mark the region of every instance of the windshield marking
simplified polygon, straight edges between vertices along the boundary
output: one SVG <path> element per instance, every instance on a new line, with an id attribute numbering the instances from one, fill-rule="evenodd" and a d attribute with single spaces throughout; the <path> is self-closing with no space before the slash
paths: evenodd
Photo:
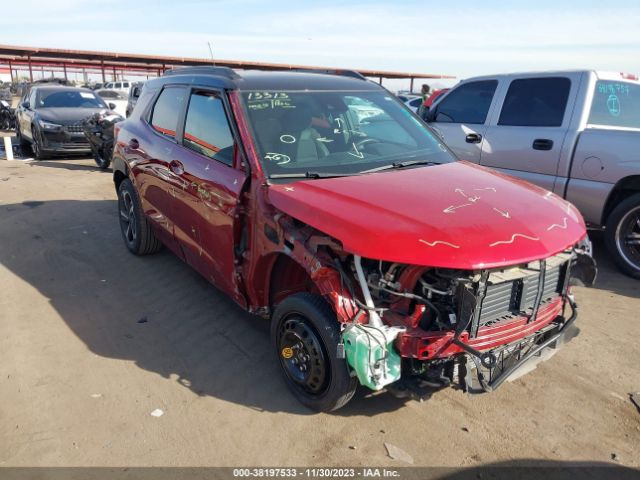
<path id="1" fill-rule="evenodd" d="M 264 158 L 279 165 L 283 165 L 289 163 L 291 160 L 289 156 L 288 155 L 272 152 L 268 152 L 265 156 Z"/>
<path id="2" fill-rule="evenodd" d="M 347 152 L 348 154 L 361 159 L 364 158 L 364 154 L 358 150 L 357 146 L 356 146 L 355 142 L 352 144 L 355 151 L 355 153 L 349 152 Z"/>

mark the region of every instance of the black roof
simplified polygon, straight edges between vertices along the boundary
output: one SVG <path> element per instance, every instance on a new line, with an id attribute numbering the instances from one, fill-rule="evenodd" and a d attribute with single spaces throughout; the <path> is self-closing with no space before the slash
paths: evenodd
<path id="1" fill-rule="evenodd" d="M 215 67 L 190 67 L 168 71 L 164 76 L 148 81 L 147 85 L 152 88 L 169 83 L 173 84 L 177 83 L 210 86 L 215 88 L 236 89 L 243 91 L 262 90 L 351 90 L 355 91 L 366 90 L 378 90 L 383 88 L 352 71 L 336 71 L 336 73 L 313 73 L 308 71 L 292 70 L 275 71 L 243 70 L 239 72 L 226 67 Z"/>

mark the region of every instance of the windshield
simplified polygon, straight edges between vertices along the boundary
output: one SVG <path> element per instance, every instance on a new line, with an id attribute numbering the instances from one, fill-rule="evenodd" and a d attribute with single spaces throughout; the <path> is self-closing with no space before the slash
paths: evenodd
<path id="1" fill-rule="evenodd" d="M 36 104 L 35 108 L 107 108 L 105 103 L 92 92 L 65 89 L 66 90 L 42 90 L 38 92 Z"/>
<path id="2" fill-rule="evenodd" d="M 343 92 L 327 91 L 249 91 L 242 94 L 257 144 L 258 151 L 267 174 L 279 176 L 301 174 L 307 172 L 342 174 L 354 174 L 402 162 L 423 163 L 442 163 L 456 160 L 452 154 L 426 126 L 387 92 L 381 91 Z"/>
<path id="3" fill-rule="evenodd" d="M 102 98 L 107 99 L 124 100 L 127 98 L 122 92 L 113 90 L 103 90 L 96 93 Z"/>
<path id="4" fill-rule="evenodd" d="M 640 128 L 640 85 L 636 83 L 603 80 L 599 80 L 596 84 L 588 123 L 592 125 L 597 125 L 632 128 Z"/>

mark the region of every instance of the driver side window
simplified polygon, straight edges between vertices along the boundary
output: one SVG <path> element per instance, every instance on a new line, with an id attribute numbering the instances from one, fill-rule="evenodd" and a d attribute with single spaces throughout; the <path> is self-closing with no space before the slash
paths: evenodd
<path id="1" fill-rule="evenodd" d="M 435 118 L 431 121 L 447 123 L 484 124 L 498 83 L 496 80 L 482 80 L 464 84 L 456 88 L 447 95 L 440 104 L 436 105 Z"/>

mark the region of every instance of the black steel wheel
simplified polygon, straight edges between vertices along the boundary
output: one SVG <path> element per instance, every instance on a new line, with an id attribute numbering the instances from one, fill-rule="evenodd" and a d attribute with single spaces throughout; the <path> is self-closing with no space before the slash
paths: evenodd
<path id="1" fill-rule="evenodd" d="M 129 179 L 125 179 L 120 184 L 118 190 L 118 210 L 120 227 L 123 239 L 129 251 L 137 255 L 144 255 L 154 253 L 161 249 L 162 245 L 155 235 L 148 221 L 141 208 L 137 193 L 133 185 Z"/>
<path id="2" fill-rule="evenodd" d="M 640 279 L 640 194 L 635 194 L 621 202 L 611 213 L 608 219 L 606 227 L 606 240 L 608 249 L 613 255 L 614 259 L 621 270 L 628 275 Z"/>
<path id="3" fill-rule="evenodd" d="M 271 336 L 287 385 L 299 401 L 311 409 L 319 411 L 332 411 L 342 407 L 352 398 L 357 387 L 357 380 L 351 374 L 345 359 L 337 359 L 337 347 L 340 340 L 340 328 L 334 312 L 322 297 L 306 293 L 299 293 L 288 297 L 278 305 L 272 318 Z"/>
<path id="4" fill-rule="evenodd" d="M 307 393 L 314 395 L 321 393 L 325 390 L 330 377 L 328 370 L 328 364 L 325 351 L 319 336 L 308 319 L 299 313 L 292 313 L 281 322 L 278 334 L 278 349 L 280 353 L 280 361 L 289 379 L 294 382 Z"/>

